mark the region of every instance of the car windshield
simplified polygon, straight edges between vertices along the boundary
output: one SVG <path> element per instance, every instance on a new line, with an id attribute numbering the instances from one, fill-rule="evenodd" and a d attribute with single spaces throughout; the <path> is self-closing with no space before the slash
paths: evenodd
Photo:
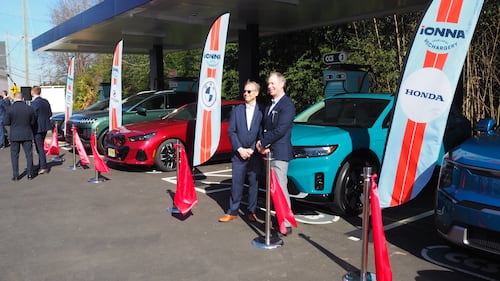
<path id="1" fill-rule="evenodd" d="M 142 93 L 127 97 L 127 98 L 123 100 L 122 107 L 122 111 L 125 111 L 134 106 L 148 97 L 154 94 L 154 92 L 149 92 L 145 93 Z"/>
<path id="2" fill-rule="evenodd" d="M 196 103 L 192 103 L 177 109 L 173 111 L 167 115 L 162 118 L 162 119 L 167 120 L 195 120 L 197 112 L 195 111 L 197 110 Z"/>
<path id="3" fill-rule="evenodd" d="M 328 126 L 345 127 L 370 128 L 378 118 L 389 102 L 389 100 L 379 99 L 344 98 L 335 98 L 333 99 L 327 99 L 312 106 L 301 113 L 295 118 L 294 123 L 302 124 Z"/>
<path id="4" fill-rule="evenodd" d="M 105 99 L 97 102 L 91 105 L 84 109 L 84 110 L 89 111 L 95 111 L 104 110 L 108 108 L 109 106 L 109 99 Z"/>

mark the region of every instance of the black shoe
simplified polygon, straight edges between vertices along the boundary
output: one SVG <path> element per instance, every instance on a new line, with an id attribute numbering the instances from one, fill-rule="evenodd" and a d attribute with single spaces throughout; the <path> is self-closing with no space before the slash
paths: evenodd
<path id="1" fill-rule="evenodd" d="M 12 177 L 11 180 L 14 181 L 18 181 L 18 177 Z"/>
<path id="2" fill-rule="evenodd" d="M 280 232 L 280 236 L 287 236 L 291 234 L 292 232 L 292 228 L 291 226 L 287 226 L 286 229 L 286 233 L 284 234 Z"/>
<path id="3" fill-rule="evenodd" d="M 28 175 L 27 178 L 28 180 L 32 180 L 33 178 L 33 176 L 32 175 Z"/>

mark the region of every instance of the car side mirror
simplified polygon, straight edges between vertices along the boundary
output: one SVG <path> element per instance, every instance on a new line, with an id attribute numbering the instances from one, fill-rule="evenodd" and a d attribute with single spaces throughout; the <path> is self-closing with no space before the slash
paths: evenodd
<path id="1" fill-rule="evenodd" d="M 137 114 L 144 116 L 148 115 L 147 114 L 147 112 L 146 108 L 142 107 L 138 107 L 137 110 Z"/>
<path id="2" fill-rule="evenodd" d="M 478 121 L 475 127 L 475 130 L 482 132 L 482 133 L 493 134 L 493 133 L 495 122 L 493 119 L 489 118 L 485 118 Z"/>

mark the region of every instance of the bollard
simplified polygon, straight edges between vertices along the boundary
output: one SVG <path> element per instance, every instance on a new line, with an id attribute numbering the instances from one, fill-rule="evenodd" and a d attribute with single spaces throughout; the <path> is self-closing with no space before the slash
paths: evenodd
<path id="1" fill-rule="evenodd" d="M 252 245 L 259 248 L 269 249 L 273 249 L 283 246 L 283 241 L 279 238 L 279 234 L 272 238 L 270 232 L 271 226 L 271 215 L 270 213 L 271 203 L 270 185 L 271 165 L 272 155 L 270 151 L 266 156 L 265 161 L 266 159 L 266 202 L 265 225 L 265 237 L 258 237 L 252 240 Z"/>
<path id="2" fill-rule="evenodd" d="M 75 135 L 73 132 L 72 139 L 73 139 L 72 144 L 73 161 L 73 166 L 69 166 L 68 169 L 71 170 L 77 170 L 76 161 L 75 143 Z M 74 130 L 73 131 L 74 133 Z"/>
<path id="3" fill-rule="evenodd" d="M 361 265 L 360 272 L 350 272 L 344 275 L 342 281 L 377 281 L 374 273 L 367 272 L 368 258 L 368 240 L 369 226 L 370 204 L 370 191 L 372 176 L 371 178 L 372 168 L 370 167 L 363 167 L 363 175 L 364 179 L 363 184 L 363 197 L 364 201 L 363 205 L 362 222 L 362 244 L 361 261 Z"/>

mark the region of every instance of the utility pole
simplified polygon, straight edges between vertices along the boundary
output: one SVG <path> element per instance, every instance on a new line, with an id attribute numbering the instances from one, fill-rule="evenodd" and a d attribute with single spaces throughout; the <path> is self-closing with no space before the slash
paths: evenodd
<path id="1" fill-rule="evenodd" d="M 25 60 L 25 85 L 28 86 L 30 85 L 29 81 L 29 68 L 28 49 L 28 36 L 27 32 L 26 15 L 26 0 L 23 0 L 22 5 L 23 3 L 23 15 L 24 35 L 24 40 Z"/>

